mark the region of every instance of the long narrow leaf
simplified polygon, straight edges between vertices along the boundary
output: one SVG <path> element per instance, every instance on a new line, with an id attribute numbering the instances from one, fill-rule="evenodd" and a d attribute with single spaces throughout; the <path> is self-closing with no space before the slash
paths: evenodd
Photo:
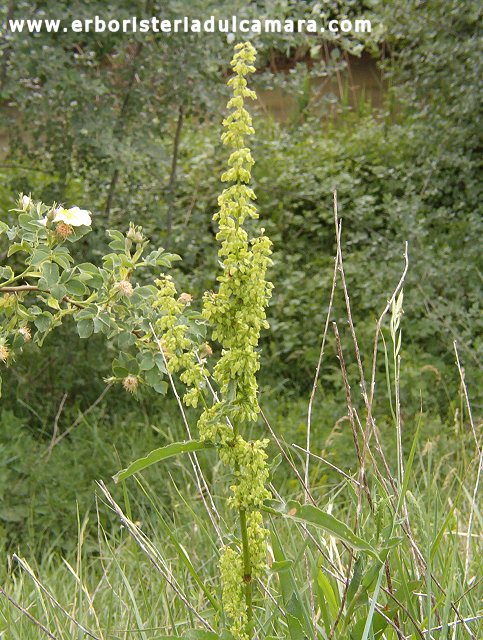
<path id="1" fill-rule="evenodd" d="M 371 545 L 361 538 L 356 535 L 347 525 L 333 516 L 310 504 L 304 505 L 296 501 L 289 501 L 284 504 L 272 501 L 267 509 L 271 513 L 282 515 L 285 517 L 311 524 L 324 530 L 335 537 L 345 542 L 351 547 L 367 553 L 373 557 L 379 559 L 378 553 Z"/>
<path id="2" fill-rule="evenodd" d="M 192 453 L 204 449 L 213 447 L 215 445 L 195 440 L 173 443 L 164 447 L 159 448 L 152 451 L 144 457 L 140 458 L 133 462 L 126 468 L 117 473 L 113 478 L 117 483 L 150 466 L 158 462 L 182 453 Z"/>

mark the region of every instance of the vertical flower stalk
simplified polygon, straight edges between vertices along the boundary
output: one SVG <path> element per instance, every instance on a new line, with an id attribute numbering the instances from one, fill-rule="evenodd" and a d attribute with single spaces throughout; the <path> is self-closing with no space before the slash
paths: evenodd
<path id="1" fill-rule="evenodd" d="M 254 133 L 251 117 L 244 105 L 246 98 L 255 99 L 256 93 L 247 87 L 246 76 L 254 72 L 255 48 L 249 43 L 236 45 L 232 63 L 234 75 L 228 82 L 234 94 L 227 106 L 232 111 L 223 122 L 222 142 L 232 150 L 227 169 L 220 178 L 224 182 L 231 183 L 218 198 L 219 210 L 213 217 L 218 223 L 219 256 L 222 267 L 218 291 L 205 294 L 203 315 L 213 328 L 212 338 L 220 343 L 223 352 L 212 374 L 220 389 L 220 401 L 204 411 L 198 423 L 201 438 L 218 443 L 221 460 L 233 470 L 234 479 L 229 505 L 239 513 L 240 546 L 227 546 L 222 550 L 220 562 L 224 610 L 230 621 L 230 629 L 236 640 L 248 640 L 253 634 L 253 581 L 263 575 L 266 564 L 266 540 L 268 533 L 264 527 L 260 507 L 270 494 L 266 486 L 269 476 L 265 450 L 269 440 L 248 441 L 242 436 L 244 424 L 257 419 L 259 412 L 256 375 L 260 365 L 257 349 L 261 330 L 268 327 L 265 312 L 273 285 L 266 280 L 266 271 L 271 263 L 271 243 L 262 230 L 258 237 L 250 240 L 244 225 L 247 220 L 257 218 L 257 211 L 253 203 L 256 197 L 249 185 L 254 161 L 245 139 Z"/>

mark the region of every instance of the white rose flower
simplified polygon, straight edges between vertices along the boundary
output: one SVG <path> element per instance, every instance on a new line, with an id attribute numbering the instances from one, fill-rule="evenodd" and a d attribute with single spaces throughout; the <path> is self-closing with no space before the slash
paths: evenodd
<path id="1" fill-rule="evenodd" d="M 81 226 L 90 226 L 92 221 L 91 218 L 91 212 L 87 210 L 83 210 L 76 206 L 66 209 L 61 207 L 56 209 L 53 221 L 56 222 L 63 222 L 74 227 Z"/>

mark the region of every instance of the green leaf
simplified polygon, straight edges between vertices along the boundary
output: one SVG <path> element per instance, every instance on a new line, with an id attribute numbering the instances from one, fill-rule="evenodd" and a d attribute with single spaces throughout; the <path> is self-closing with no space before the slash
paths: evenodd
<path id="1" fill-rule="evenodd" d="M 50 326 L 52 319 L 52 315 L 48 312 L 44 312 L 35 318 L 34 323 L 39 332 L 46 332 Z"/>
<path id="2" fill-rule="evenodd" d="M 77 313 L 76 313 L 75 317 L 76 321 L 78 321 L 86 319 L 91 319 L 98 314 L 98 309 L 96 305 L 91 305 L 85 308 L 84 308 Z"/>
<path id="3" fill-rule="evenodd" d="M 289 560 L 286 560 L 282 561 L 277 561 L 273 562 L 271 567 L 269 568 L 273 572 L 280 573 L 285 571 L 289 571 L 293 566 L 293 561 Z"/>
<path id="4" fill-rule="evenodd" d="M 79 280 L 75 278 L 71 278 L 65 285 L 68 294 L 76 296 L 81 296 L 86 294 L 87 290 L 86 286 Z"/>
<path id="5" fill-rule="evenodd" d="M 182 453 L 189 453 L 208 448 L 213 448 L 212 444 L 194 440 L 175 443 L 151 451 L 148 455 L 133 462 L 125 469 L 117 473 L 113 478 L 117 483 L 150 466 L 155 463 Z"/>
<path id="6" fill-rule="evenodd" d="M 55 253 L 52 258 L 54 262 L 55 262 L 63 269 L 68 269 L 72 261 L 72 257 L 68 254 L 62 253 Z"/>
<path id="7" fill-rule="evenodd" d="M 162 380 L 151 386 L 158 394 L 162 395 L 166 395 L 168 388 L 168 383 L 165 381 L 162 381 Z"/>
<path id="8" fill-rule="evenodd" d="M 49 259 L 51 253 L 47 250 L 39 247 L 33 252 L 31 259 L 31 265 L 34 266 L 38 266 L 43 262 Z"/>
<path id="9" fill-rule="evenodd" d="M 145 374 L 145 380 L 148 385 L 154 388 L 162 379 L 162 375 L 157 368 L 153 369 L 147 370 Z"/>
<path id="10" fill-rule="evenodd" d="M 35 220 L 31 214 L 23 213 L 18 216 L 18 221 L 21 228 L 30 231 L 34 231 L 37 229 L 37 225 L 35 224 Z"/>
<path id="11" fill-rule="evenodd" d="M 117 342 L 120 349 L 124 349 L 132 345 L 136 340 L 135 335 L 129 331 L 123 331 L 117 335 Z"/>
<path id="12" fill-rule="evenodd" d="M 41 267 L 41 272 L 42 276 L 39 280 L 39 287 L 43 290 L 50 290 L 58 283 L 59 279 L 59 269 L 58 265 L 50 262 L 44 262 Z"/>
<path id="13" fill-rule="evenodd" d="M 99 312 L 99 314 L 93 318 L 94 328 L 94 333 L 103 332 L 101 333 L 107 334 L 111 326 L 110 318 L 108 313 L 104 312 Z"/>
<path id="14" fill-rule="evenodd" d="M 167 373 L 165 362 L 162 353 L 158 353 L 154 355 L 154 360 L 156 365 L 158 369 L 161 373 Z"/>
<path id="15" fill-rule="evenodd" d="M 285 570 L 278 573 L 282 598 L 285 609 L 285 617 L 289 634 L 287 637 L 291 640 L 306 640 L 311 632 L 303 631 L 309 629 L 310 619 L 302 604 L 302 598 L 297 588 L 296 582 L 294 578 L 292 568 Z M 272 547 L 275 561 L 279 563 L 285 563 L 288 559 L 286 558 L 284 550 L 275 530 L 271 534 Z"/>
<path id="16" fill-rule="evenodd" d="M 112 370 L 114 374 L 117 378 L 124 378 L 129 375 L 129 373 L 127 369 L 121 365 L 120 365 L 118 360 L 117 359 L 113 361 L 112 366 Z"/>
<path id="17" fill-rule="evenodd" d="M 289 501 L 285 504 L 278 502 L 272 501 L 268 510 L 270 513 L 278 514 L 291 519 L 311 524 L 324 530 L 335 537 L 345 542 L 351 547 L 367 553 L 376 559 L 379 559 L 377 552 L 371 545 L 361 538 L 356 535 L 347 525 L 333 516 L 312 505 L 303 505 L 296 501 Z"/>
<path id="18" fill-rule="evenodd" d="M 286 618 L 291 640 L 309 640 L 304 630 L 304 613 L 298 597 L 294 592 L 286 607 Z"/>
<path id="19" fill-rule="evenodd" d="M 117 367 L 121 369 L 125 372 L 121 377 L 129 374 L 134 375 L 139 375 L 139 365 L 136 359 L 130 354 L 120 352 L 118 359 L 113 361 L 113 370 L 115 371 L 114 367 Z M 119 374 L 115 372 L 115 375 L 118 376 Z"/>
<path id="20" fill-rule="evenodd" d="M 71 235 L 67 237 L 67 242 L 71 243 L 75 243 L 76 242 L 84 236 L 91 232 L 91 227 L 84 225 L 80 225 L 82 226 L 74 227 Z"/>
<path id="21" fill-rule="evenodd" d="M 94 265 L 90 263 L 83 263 L 79 265 L 78 264 L 77 268 L 79 272 L 79 279 L 84 282 L 88 283 L 90 288 L 97 289 L 101 287 L 103 283 L 103 280 L 98 268 Z"/>
<path id="22" fill-rule="evenodd" d="M 61 284 L 54 284 L 50 289 L 50 293 L 52 297 L 59 301 L 60 301 L 66 296 L 67 292 L 67 290 L 65 286 Z"/>
<path id="23" fill-rule="evenodd" d="M 125 237 L 120 231 L 116 230 L 107 230 L 107 235 L 113 239 L 108 245 L 115 251 L 125 251 Z"/>
<path id="24" fill-rule="evenodd" d="M 335 620 L 337 616 L 339 609 L 339 605 L 334 591 L 328 579 L 324 573 L 322 569 L 319 569 L 317 576 L 317 584 L 321 591 L 324 598 L 327 603 L 332 619 Z"/>
<path id="25" fill-rule="evenodd" d="M 154 368 L 155 364 L 154 356 L 150 351 L 138 354 L 137 359 L 139 363 L 139 367 L 141 371 L 147 371 Z"/>
<path id="26" fill-rule="evenodd" d="M 388 624 L 384 617 L 377 612 L 375 612 L 373 619 L 372 629 L 373 633 L 372 637 L 376 640 L 382 637 L 382 635 Z M 362 640 L 366 619 L 362 618 L 356 622 L 350 633 L 350 640 Z"/>
<path id="27" fill-rule="evenodd" d="M 77 330 L 80 337 L 81 338 L 85 339 L 91 336 L 93 332 L 94 328 L 94 322 L 90 319 L 85 319 L 79 321 L 77 325 Z"/>
<path id="28" fill-rule="evenodd" d="M 11 279 L 14 275 L 14 273 L 10 266 L 0 266 L 0 280 L 4 280 L 7 281 Z"/>
<path id="29" fill-rule="evenodd" d="M 156 292 L 156 290 L 153 286 L 149 285 L 139 286 L 135 287 L 133 294 L 131 297 L 131 301 L 133 305 L 137 305 L 141 304 L 146 301 L 151 299 Z"/>
<path id="30" fill-rule="evenodd" d="M 363 556 L 359 556 L 356 561 L 354 567 L 353 576 L 350 582 L 347 592 L 347 601 L 349 605 L 356 594 L 361 582 L 363 574 Z"/>
<path id="31" fill-rule="evenodd" d="M 8 250 L 7 257 L 9 257 L 20 251 L 24 251 L 28 253 L 32 253 L 32 250 L 28 243 L 24 241 L 20 242 L 22 243 L 14 243 L 10 246 Z"/>

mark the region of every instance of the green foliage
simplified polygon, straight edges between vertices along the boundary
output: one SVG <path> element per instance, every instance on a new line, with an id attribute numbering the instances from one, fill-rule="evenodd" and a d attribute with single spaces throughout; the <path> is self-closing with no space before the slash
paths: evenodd
<path id="1" fill-rule="evenodd" d="M 159 448 L 152 451 L 144 457 L 137 460 L 132 463 L 125 469 L 119 472 L 113 477 L 116 482 L 124 480 L 138 472 L 142 471 L 151 465 L 181 453 L 190 453 L 202 450 L 210 447 L 209 443 L 192 440 L 187 442 L 173 443 L 164 447 Z"/>
<path id="2" fill-rule="evenodd" d="M 433 409 L 444 414 L 448 405 L 444 383 L 455 376 L 450 345 L 457 338 L 465 354 L 470 377 L 477 376 L 481 339 L 479 255 L 477 238 L 483 233 L 476 163 L 469 162 L 462 151 L 448 153 L 433 167 L 434 149 L 430 147 L 424 159 L 421 153 L 430 138 L 422 125 L 399 119 L 393 122 L 370 116 L 324 123 L 322 130 L 316 119 L 294 129 L 266 123 L 252 153 L 258 158 L 253 173 L 261 210 L 271 212 L 264 224 L 273 244 L 272 280 L 276 284 L 270 306 L 271 329 L 264 342 L 264 380 L 271 384 L 280 384 L 280 372 L 288 389 L 306 390 L 311 380 L 328 303 L 335 251 L 331 191 L 338 188 L 339 206 L 347 243 L 344 247 L 348 283 L 355 288 L 351 299 L 354 318 L 362 345 L 370 346 L 374 316 L 399 278 L 405 239 L 409 244 L 410 265 L 406 295 L 413 328 L 410 342 L 406 342 L 404 355 L 409 376 L 403 391 L 415 412 L 419 407 L 419 388 Z M 218 166 L 211 153 L 201 145 L 187 161 L 187 166 L 206 164 L 205 174 L 198 168 L 188 181 L 183 201 L 188 205 L 194 191 L 197 195 L 192 228 L 175 227 L 181 245 L 188 246 L 195 267 L 211 255 L 205 235 L 193 231 L 203 224 L 207 235 L 210 230 L 202 220 L 213 204 L 214 179 Z M 189 278 L 193 291 L 206 284 L 206 271 Z M 333 318 L 344 315 L 343 294 L 337 290 Z M 324 370 L 324 387 L 331 392 L 336 391 L 334 375 Z M 448 138 L 455 123 L 450 119 L 440 136 Z M 275 381 L 267 376 L 267 370 L 275 371 Z"/>
<path id="3" fill-rule="evenodd" d="M 180 295 L 172 277 L 157 272 L 170 267 L 175 256 L 157 250 L 148 255 L 141 228 L 109 232 L 110 251 L 106 256 L 99 234 L 84 257 L 91 215 L 74 207 L 47 207 L 22 197 L 16 215 L 0 225 L 6 263 L 0 271 L 1 359 L 8 366 L 22 351 L 37 363 L 34 347 L 48 335 L 50 345 L 82 345 L 65 377 L 67 389 L 93 390 L 91 362 L 113 361 L 113 377 L 128 391 L 150 388 L 164 395 L 167 373 L 179 375 L 188 409 L 183 422 L 197 420 L 201 441 L 184 441 L 171 409 L 163 407 L 156 430 L 158 404 L 147 394 L 138 393 L 145 420 L 133 419 L 118 394 L 104 409 L 116 414 L 82 421 L 65 441 L 47 449 L 44 400 L 14 409 L 31 414 L 30 422 L 2 412 L 2 541 L 8 546 L 26 538 L 39 545 L 39 530 L 70 554 L 69 575 L 59 572 L 57 559 L 45 552 L 40 572 L 76 620 L 64 616 L 42 590 L 33 591 L 23 560 L 7 570 L 7 593 L 64 640 L 78 633 L 77 621 L 102 636 L 149 638 L 154 628 L 160 637 L 321 640 L 478 637 L 481 630 L 481 519 L 477 503 L 481 466 L 479 426 L 471 414 L 463 373 L 458 381 L 449 342 L 457 338 L 472 396 L 480 345 L 476 238 L 481 234 L 476 147 L 476 92 L 466 101 L 464 81 L 477 75 L 475 32 L 478 6 L 435 0 L 426 4 L 370 3 L 385 19 L 392 52 L 389 70 L 398 104 L 390 113 L 347 117 L 323 125 L 302 104 L 303 124 L 290 130 L 266 121 L 260 141 L 255 144 L 253 176 L 274 250 L 264 235 L 249 242 L 254 192 L 248 187 L 254 159 L 243 138 L 253 127 L 242 100 L 252 95 L 243 76 L 253 71 L 253 48 L 244 44 L 233 60 L 235 94 L 223 141 L 234 148 L 223 179 L 233 183 L 220 196 L 216 233 L 209 220 L 216 201 L 219 147 L 194 122 L 204 109 L 203 67 L 220 71 L 210 52 L 186 51 L 200 96 L 189 86 L 174 98 L 178 125 L 190 114 L 190 142 L 178 157 L 182 179 L 162 203 L 187 217 L 172 220 L 171 248 L 183 247 L 189 259 L 176 275 L 187 292 Z M 113 126 L 102 107 L 106 134 L 116 139 L 116 149 L 90 154 L 78 144 L 77 122 L 61 120 L 68 111 L 54 104 L 52 120 L 57 133 L 36 146 L 43 160 L 61 143 L 59 132 L 65 127 L 67 163 L 54 159 L 55 184 L 75 193 L 77 175 L 85 175 L 90 192 L 117 193 L 118 173 L 104 174 L 119 152 L 125 202 L 154 230 L 160 209 L 133 188 L 149 172 L 143 158 L 130 169 L 137 121 L 147 127 L 150 98 L 129 85 L 129 73 L 145 71 L 156 59 L 151 48 L 134 44 L 133 67 L 120 66 L 118 79 L 105 93 L 116 92 L 121 116 Z M 320 391 L 314 397 L 312 444 L 303 482 L 295 443 L 306 439 L 306 404 L 290 398 L 285 389 L 305 390 L 312 381 L 336 251 L 330 193 L 337 187 L 344 232 L 344 269 L 363 360 L 359 371 L 344 325 L 348 315 L 343 295 L 337 294 L 331 317 L 339 324 L 347 368 L 341 377 L 332 339 L 327 342 Z M 84 514 L 92 498 L 92 479 L 110 476 L 127 461 L 152 450 L 116 476 L 122 479 L 136 472 L 138 484 L 122 483 L 114 500 L 103 484 L 98 490 L 115 513 L 98 506 L 101 567 L 92 563 L 92 530 L 80 522 L 77 556 L 71 555 L 74 502 Z M 382 324 L 382 339 L 373 352 L 375 319 L 400 277 L 403 240 L 410 240 L 410 268 L 403 295 L 394 295 L 390 321 Z M 37 637 L 39 628 L 3 599 L 0 623 L 14 640 Z M 272 332 L 264 340 L 269 385 L 257 385 L 259 340 L 271 291 L 265 272 L 272 260 L 275 291 L 270 310 Z M 167 87 L 177 83 L 177 50 L 164 43 Z M 113 79 L 101 55 L 81 80 Z M 256 439 L 259 401 L 276 444 Z M 27 78 L 24 43 L 4 67 Z M 201 313 L 190 306 L 211 284 L 220 266 L 218 292 L 205 294 Z M 77 84 L 79 66 L 67 47 L 62 61 Z M 19 368 L 18 384 L 10 374 L 5 382 L 8 392 L 29 380 Z M 115 36 L 106 45 L 109 59 L 121 48 Z M 280 10 L 296 15 L 301 5 L 280 3 Z M 73 318 L 81 344 L 62 320 Z M 43 102 L 63 95 L 60 81 Z M 48 90 L 50 71 L 46 69 L 38 91 Z M 371 368 L 374 372 L 370 401 L 365 393 Z M 168 132 L 174 117 L 169 112 L 161 126 Z M 169 458 L 162 473 L 151 463 Z M 214 232 L 220 244 L 218 256 L 211 247 Z M 204 342 L 206 329 L 219 347 Z M 215 349 L 217 365 L 206 362 Z M 261 587 L 253 598 L 252 579 Z M 449 14 L 456 29 L 446 28 Z M 156 140 L 146 132 L 141 142 Z"/>
<path id="4" fill-rule="evenodd" d="M 9 163 L 24 169 L 7 177 L 13 192 L 35 192 L 42 201 L 89 201 L 94 211 L 104 212 L 102 229 L 120 226 L 126 211 L 136 211 L 149 235 L 167 234 L 169 241 L 171 219 L 185 214 L 175 203 L 176 164 L 179 148 L 175 132 L 192 119 L 195 123 L 216 118 L 226 92 L 219 78 L 225 72 L 231 47 L 225 34 L 203 37 L 198 33 L 145 34 L 64 32 L 61 39 L 56 34 L 44 31 L 27 38 L 24 33 L 6 33 L 0 41 L 0 102 L 10 107 L 2 112 L 8 125 Z M 192 0 L 188 6 L 179 0 L 148 0 L 141 5 L 134 0 L 123 0 L 115 5 L 116 20 L 160 16 L 164 19 L 241 16 L 248 18 L 260 18 L 260 12 L 284 20 L 313 16 L 313 7 L 298 3 L 269 0 L 248 4 L 240 0 Z M 5 4 L 0 9 L 0 20 L 42 18 L 69 20 L 91 18 L 96 15 L 108 19 L 113 18 L 113 7 L 99 0 L 89 0 L 78 5 L 66 1 L 48 0 L 37 6 L 23 0 Z M 254 38 L 263 58 L 262 67 L 277 53 L 288 59 L 294 50 L 309 52 L 314 43 L 311 34 L 274 34 Z M 363 44 L 345 34 L 326 34 L 318 37 L 319 47 L 328 42 L 337 46 L 339 51 L 360 51 Z M 337 16 L 344 12 L 337 2 L 331 2 L 329 16 Z M 42 175 L 42 191 L 34 189 L 38 176 Z M 281 76 L 277 82 L 287 83 Z"/>
<path id="5" fill-rule="evenodd" d="M 38 564 L 31 564 L 40 581 L 79 622 L 98 635 L 116 634 L 127 638 L 134 628 L 148 638 L 154 626 L 157 634 L 191 638 L 193 626 L 182 602 L 154 570 L 150 561 L 135 546 L 127 529 L 113 526 L 113 514 L 99 501 L 99 540 L 87 533 L 97 526 L 91 485 L 80 492 L 73 484 L 86 471 L 90 481 L 112 473 L 118 463 L 113 455 L 114 445 L 122 459 L 150 444 L 172 437 L 168 429 L 176 420 L 176 407 L 167 408 L 165 398 L 162 409 L 149 417 L 158 425 L 159 431 L 151 430 L 133 412 L 118 420 L 100 413 L 81 426 L 74 440 L 64 442 L 55 447 L 48 465 L 36 461 L 45 451 L 34 437 L 28 437 L 28 429 L 4 413 L 2 448 L 10 462 L 6 484 L 20 505 L 30 504 L 31 549 L 22 553 L 33 555 L 37 544 L 44 544 L 44 553 Z M 315 603 L 319 610 L 318 637 L 327 638 L 341 608 L 343 577 L 337 570 L 337 562 L 347 568 L 351 553 L 335 540 L 341 535 L 335 518 L 352 530 L 358 500 L 349 483 L 333 470 L 314 465 L 311 484 L 320 508 L 329 511 L 334 518 L 329 524 L 324 514 L 322 526 L 307 524 L 320 549 L 306 538 L 292 517 L 272 516 L 270 548 L 271 568 L 264 584 L 277 599 L 266 598 L 254 614 L 264 637 L 314 637 L 307 577 L 302 555 L 309 548 L 310 574 Z M 432 572 L 464 619 L 478 617 L 482 587 L 478 583 L 481 561 L 475 536 L 469 592 L 463 581 L 466 540 L 459 535 L 467 523 L 471 501 L 460 487 L 466 469 L 466 488 L 471 488 L 475 478 L 472 463 L 474 442 L 461 432 L 453 436 L 449 425 L 434 425 L 432 443 L 425 444 L 430 424 L 423 422 L 408 481 L 407 508 L 414 538 Z M 169 562 L 170 572 L 189 599 L 212 624 L 216 617 L 208 611 L 208 598 L 196 578 L 210 595 L 220 595 L 216 584 L 205 576 L 216 573 L 217 539 L 212 529 L 200 524 L 207 518 L 189 465 L 180 457 L 177 464 L 170 463 L 170 478 L 150 467 L 136 486 L 126 485 L 134 520 L 160 555 Z M 420 603 L 428 588 L 425 575 L 416 568 L 411 544 L 405 539 L 389 557 L 393 600 L 386 590 L 379 594 L 372 630 L 391 640 L 397 638 L 389 621 L 398 623 L 409 637 L 420 629 L 439 626 L 435 612 L 430 623 Z M 353 566 L 342 617 L 334 638 L 362 638 L 380 566 L 377 560 L 359 553 Z M 45 595 L 40 595 L 29 576 L 15 563 L 1 578 L 10 596 L 28 607 L 30 612 L 61 640 L 72 638 L 72 624 Z M 369 544 L 379 545 L 386 535 L 391 513 L 390 500 L 374 486 L 374 515 L 365 509 L 358 535 Z M 0 606 L 0 629 L 16 640 L 36 639 L 40 630 L 2 598 Z M 302 503 L 303 491 L 284 460 L 272 478 L 281 494 Z M 435 604 L 443 623 L 456 623 L 458 618 L 434 583 Z M 48 544 L 50 531 L 65 545 L 64 556 L 81 580 L 81 584 Z M 215 492 L 224 483 L 223 468 L 211 458 Z M 80 505 L 79 548 L 75 550 L 76 507 L 74 492 Z M 22 522 L 3 522 L 4 530 L 21 531 Z M 479 619 L 466 623 L 477 638 L 481 627 Z M 90 505 L 92 527 L 85 528 L 84 514 Z M 18 488 L 28 482 L 21 498 Z M 117 491 L 117 501 L 122 504 L 122 491 Z M 324 487 L 323 481 L 324 473 L 331 477 Z M 480 530 L 477 516 L 474 533 Z M 271 415 L 277 405 L 266 408 Z M 446 637 L 435 630 L 434 637 Z M 466 635 L 458 630 L 457 639 Z M 187 497 L 182 501 L 178 489 Z M 442 431 L 449 439 L 441 440 Z"/>
<path id="6" fill-rule="evenodd" d="M 94 493 L 97 480 L 107 480 L 119 469 L 120 461 L 143 453 L 145 447 L 155 447 L 171 436 L 170 429 L 175 408 L 164 398 L 163 409 L 153 409 L 150 417 L 157 427 L 147 427 L 145 418 L 127 406 L 122 412 L 111 414 L 102 406 L 85 415 L 68 408 L 62 415 L 59 426 L 62 431 L 76 424 L 69 436 L 52 446 L 52 424 L 43 424 L 44 431 L 41 438 L 30 420 L 19 420 L 11 412 L 3 410 L 0 415 L 1 494 L 0 523 L 0 545 L 11 549 L 31 547 L 37 544 L 45 549 L 54 548 L 70 554 L 76 546 L 77 524 L 77 512 L 81 519 L 87 518 L 90 524 L 84 528 L 85 545 L 90 554 L 97 551 L 97 530 Z M 176 503 L 176 498 L 160 479 L 149 473 L 145 476 L 152 479 L 158 495 L 166 505 Z M 104 524 L 109 531 L 116 528 L 115 519 L 107 512 Z M 112 392 L 114 405 L 119 407 L 123 402 L 122 391 Z M 171 470 L 178 482 L 184 482 L 185 474 L 175 467 Z"/>
<path id="7" fill-rule="evenodd" d="M 167 387 L 162 377 L 166 367 L 152 334 L 152 326 L 159 322 L 160 314 L 165 314 L 163 291 L 166 277 L 156 281 L 158 287 L 152 284 L 132 286 L 131 279 L 137 269 L 150 269 L 170 266 L 178 257 L 157 248 L 146 255 L 145 250 L 149 242 L 144 238 L 141 228 L 131 224 L 126 234 L 114 230 L 108 231 L 111 252 L 102 257 L 102 268 L 90 263 L 75 264 L 68 245 L 79 241 L 90 230 L 91 218 L 90 213 L 77 207 L 69 209 L 35 203 L 27 196 L 21 196 L 18 212 L 18 224 L 11 227 L 4 225 L 1 230 L 10 241 L 7 257 L 22 254 L 15 271 L 9 266 L 2 268 L 0 313 L 3 319 L 0 335 L 0 359 L 7 365 L 13 362 L 26 343 L 31 340 L 41 346 L 48 334 L 70 316 L 76 321 L 78 335 L 85 339 L 94 334 L 103 334 L 118 347 L 118 355 L 113 362 L 113 376 L 110 381 L 121 381 L 126 391 L 135 392 L 141 383 L 153 388 L 159 393 L 164 393 Z M 182 301 L 177 304 L 177 311 L 185 306 Z M 31 295 L 35 296 L 35 305 L 31 301 Z"/>

